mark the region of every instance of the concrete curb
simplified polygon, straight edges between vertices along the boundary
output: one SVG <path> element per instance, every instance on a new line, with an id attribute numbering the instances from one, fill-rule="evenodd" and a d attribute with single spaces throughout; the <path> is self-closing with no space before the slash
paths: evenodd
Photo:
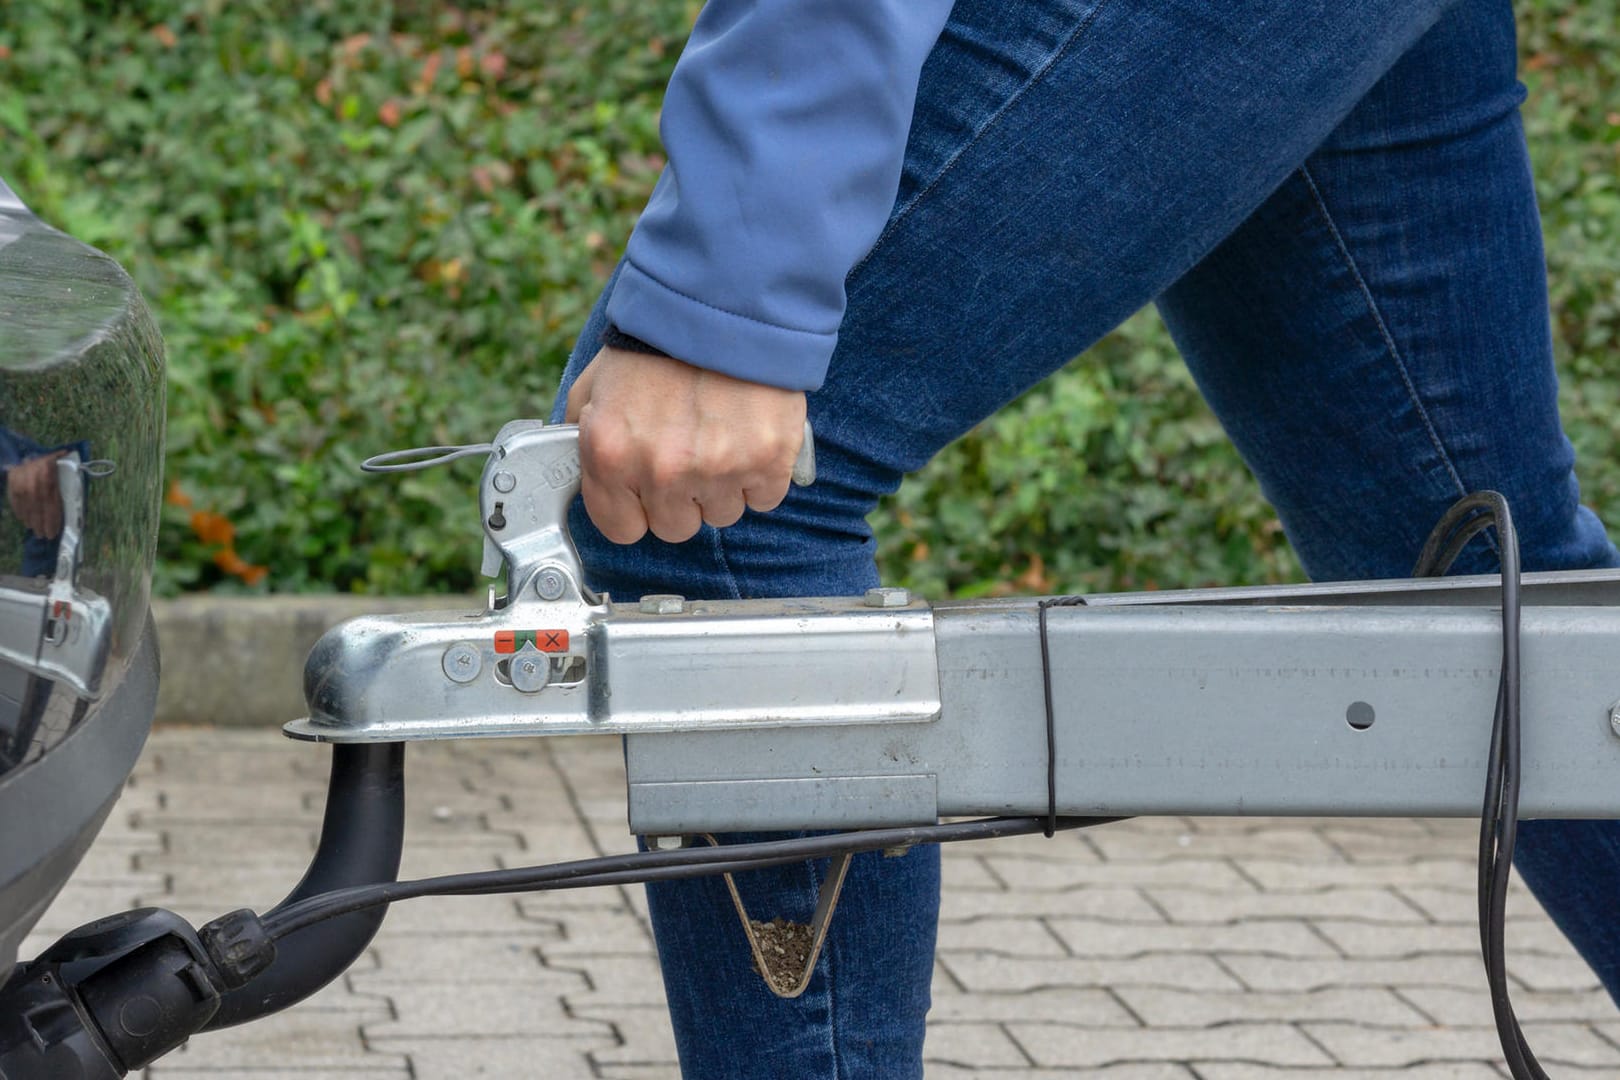
<path id="1" fill-rule="evenodd" d="M 152 602 L 161 653 L 162 669 L 156 720 L 160 723 L 230 727 L 278 726 L 305 713 L 302 676 L 306 656 L 320 635 L 337 623 L 362 614 L 452 609 L 483 610 L 483 600 L 451 595 L 392 597 L 342 595 L 227 597 L 200 595 Z"/>

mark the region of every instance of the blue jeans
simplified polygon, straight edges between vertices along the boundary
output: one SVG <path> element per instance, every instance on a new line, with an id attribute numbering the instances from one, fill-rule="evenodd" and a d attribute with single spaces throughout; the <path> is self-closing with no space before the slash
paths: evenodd
<path id="1" fill-rule="evenodd" d="M 821 478 L 775 511 L 673 547 L 652 539 L 621 549 L 600 538 L 577 507 L 572 524 L 594 585 L 623 598 L 667 590 L 698 598 L 854 594 L 877 582 L 867 513 L 911 470 L 1150 301 L 1157 303 L 1196 379 L 1275 507 L 1309 574 L 1323 580 L 1405 576 L 1429 528 L 1461 493 L 1494 487 L 1512 502 L 1528 570 L 1620 564 L 1600 522 L 1579 504 L 1571 450 L 1558 419 L 1539 223 L 1520 120 L 1509 0 L 1376 0 L 1352 5 L 1276 0 L 1178 7 L 1139 0 L 961 0 L 925 68 L 898 198 L 883 236 L 847 279 L 849 307 L 826 385 L 810 397 Z M 726 891 L 716 879 L 652 886 L 651 903 L 683 1067 L 690 1077 L 918 1077 L 940 884 L 937 850 L 920 848 L 901 858 L 858 857 L 815 978 L 799 1000 L 775 1000 L 754 973 Z M 1613 822 L 1534 822 L 1520 831 L 1520 871 L 1611 990 L 1620 995 L 1620 929 L 1611 915 L 1620 887 L 1620 831 Z M 823 866 L 744 874 L 738 881 L 755 917 L 809 918 Z M 602 322 L 600 303 L 568 368 L 570 380 L 594 353 Z M 1489 542 L 1479 541 L 1457 569 L 1494 570 Z"/>

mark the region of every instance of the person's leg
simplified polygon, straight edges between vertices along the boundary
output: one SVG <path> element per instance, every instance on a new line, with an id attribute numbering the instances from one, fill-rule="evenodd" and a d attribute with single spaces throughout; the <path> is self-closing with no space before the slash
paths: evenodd
<path id="1" fill-rule="evenodd" d="M 848 279 L 849 307 L 826 385 L 809 399 L 817 439 L 819 480 L 772 511 L 674 547 L 651 539 L 620 549 L 600 538 L 577 508 L 571 522 L 593 585 L 624 599 L 667 590 L 695 597 L 855 594 L 876 581 L 867 512 L 910 471 L 1009 399 L 1071 358 L 1187 272 L 1274 192 L 1448 5 L 1391 0 L 1353 5 L 1276 0 L 1207 7 L 1100 0 L 961 0 L 925 69 L 897 206 L 881 239 Z M 923 848 L 896 859 L 857 859 L 815 977 L 801 999 L 771 999 L 753 972 L 725 890 L 714 881 L 663 884 L 648 889 L 683 1067 L 693 1077 L 919 1076 L 938 889 L 937 851 Z M 818 877 L 811 868 L 740 879 L 753 915 L 806 917 Z M 593 353 L 601 326 L 600 305 L 569 367 L 570 381 Z"/>
<path id="2" fill-rule="evenodd" d="M 1579 503 L 1571 446 L 1559 426 L 1538 212 L 1519 118 L 1512 14 L 1508 0 L 1471 0 L 1453 9 L 1378 85 L 1326 142 L 1255 215 L 1158 302 L 1205 395 L 1259 478 L 1311 577 L 1321 580 L 1409 575 L 1423 539 L 1450 503 L 1468 491 L 1492 487 L 1508 497 L 1521 538 L 1526 570 L 1615 566 L 1620 558 L 1595 516 Z M 1620 894 L 1620 823 L 1538 821 L 1520 827 L 1517 867 L 1548 910 L 1620 1001 L 1620 920 L 1614 919 L 1614 897 Z M 1458 573 L 1495 570 L 1494 544 L 1482 536 L 1459 561 Z M 1480 717 L 1483 747 L 1491 717 Z"/>

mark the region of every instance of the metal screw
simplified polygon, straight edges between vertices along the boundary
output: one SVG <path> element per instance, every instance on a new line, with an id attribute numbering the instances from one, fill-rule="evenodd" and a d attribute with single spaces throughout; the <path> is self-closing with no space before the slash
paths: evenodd
<path id="1" fill-rule="evenodd" d="M 911 595 L 908 589 L 899 587 L 875 587 L 867 590 L 863 601 L 865 606 L 877 608 L 902 607 L 909 605 L 911 601 Z"/>
<path id="2" fill-rule="evenodd" d="M 562 572 L 555 568 L 550 566 L 540 569 L 535 578 L 536 591 L 543 600 L 550 601 L 558 600 L 564 593 L 566 586 L 566 579 Z"/>
<path id="3" fill-rule="evenodd" d="M 513 491 L 516 485 L 516 477 L 511 473 L 503 470 L 495 473 L 492 479 L 493 486 L 499 492 L 504 494 Z"/>
<path id="4" fill-rule="evenodd" d="M 1620 701 L 1616 701 L 1609 709 L 1609 720 L 1612 732 L 1620 737 Z"/>
<path id="5" fill-rule="evenodd" d="M 683 596 L 672 594 L 651 594 L 641 597 L 638 608 L 642 613 L 651 614 L 678 614 L 683 612 L 685 600 Z"/>
<path id="6" fill-rule="evenodd" d="M 510 678 L 514 687 L 523 693 L 532 693 L 543 689 L 549 680 L 549 661 L 537 654 L 521 655 L 513 659 L 510 666 Z M 532 651 L 532 647 L 525 645 L 525 650 Z"/>
<path id="7" fill-rule="evenodd" d="M 457 643 L 446 650 L 442 660 L 442 666 L 446 676 L 454 682 L 462 684 L 471 682 L 480 674 L 482 666 L 482 657 L 478 648 L 468 643 Z"/>
<path id="8" fill-rule="evenodd" d="M 655 835 L 646 837 L 646 842 L 649 849 L 660 851 L 677 850 L 686 846 L 686 837 L 677 835 Z"/>

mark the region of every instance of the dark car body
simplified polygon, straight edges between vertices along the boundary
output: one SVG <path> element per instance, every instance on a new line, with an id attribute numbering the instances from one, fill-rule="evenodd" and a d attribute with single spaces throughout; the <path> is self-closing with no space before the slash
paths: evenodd
<path id="1" fill-rule="evenodd" d="M 157 649 L 148 609 L 160 502 L 164 414 L 164 357 L 156 326 L 131 279 L 112 259 L 42 222 L 0 181 L 0 523 L 0 973 L 10 970 L 21 941 L 74 869 L 116 800 L 149 730 L 156 701 Z"/>

